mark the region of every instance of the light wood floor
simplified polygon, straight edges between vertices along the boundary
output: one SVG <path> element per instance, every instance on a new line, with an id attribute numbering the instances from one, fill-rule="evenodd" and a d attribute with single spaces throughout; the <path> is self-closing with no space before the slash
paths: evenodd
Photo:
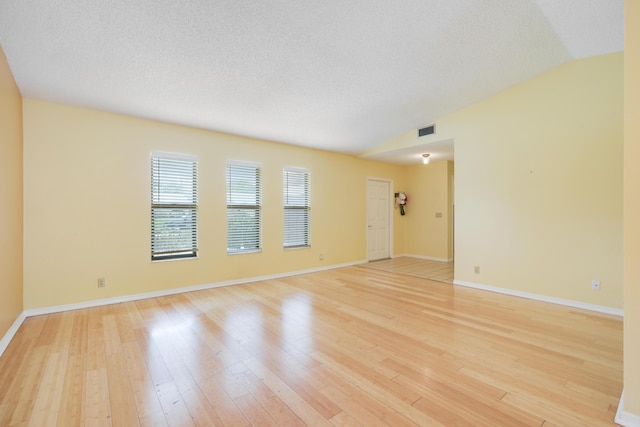
<path id="1" fill-rule="evenodd" d="M 371 268 L 401 274 L 406 274 L 422 278 L 439 281 L 452 284 L 454 279 L 454 262 L 443 262 L 410 257 L 400 257 L 370 262 L 362 265 Z"/>
<path id="2" fill-rule="evenodd" d="M 28 318 L 0 360 L 0 426 L 71 426 L 299 426 L 303 425 L 372 426 L 611 426 L 622 385 L 622 323 L 619 318 L 426 280 L 358 266 L 281 279 Z"/>

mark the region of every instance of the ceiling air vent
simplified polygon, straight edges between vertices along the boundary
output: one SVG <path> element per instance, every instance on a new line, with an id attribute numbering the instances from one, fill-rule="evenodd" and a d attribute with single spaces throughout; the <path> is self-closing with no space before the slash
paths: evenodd
<path id="1" fill-rule="evenodd" d="M 432 125 L 427 127 L 419 129 L 418 132 L 418 136 L 421 137 L 428 135 L 434 134 L 435 132 L 435 125 Z"/>

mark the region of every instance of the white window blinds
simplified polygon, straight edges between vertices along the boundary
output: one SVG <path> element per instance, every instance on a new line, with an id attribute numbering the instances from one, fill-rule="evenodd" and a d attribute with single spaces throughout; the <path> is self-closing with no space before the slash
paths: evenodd
<path id="1" fill-rule="evenodd" d="M 228 162 L 226 178 L 227 194 L 227 254 L 234 254 L 256 252 L 261 251 L 262 244 L 261 239 L 261 165 L 236 162 Z"/>
<path id="2" fill-rule="evenodd" d="M 289 168 L 283 169 L 283 193 L 284 215 L 284 235 L 283 244 L 285 249 L 301 248 L 310 246 L 310 173 L 308 170 Z"/>
<path id="3" fill-rule="evenodd" d="M 151 224 L 151 260 L 161 260 L 197 257 L 197 243 L 197 161 L 196 157 L 156 153 L 152 153 Z"/>

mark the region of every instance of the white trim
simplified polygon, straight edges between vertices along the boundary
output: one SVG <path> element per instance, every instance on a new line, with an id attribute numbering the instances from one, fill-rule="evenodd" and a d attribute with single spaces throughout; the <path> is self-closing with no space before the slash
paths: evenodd
<path id="1" fill-rule="evenodd" d="M 82 302 L 70 304 L 25 310 L 23 313 L 26 317 L 87 308 L 133 301 L 177 294 L 226 286 L 237 285 L 266 280 L 276 279 L 298 275 L 352 266 L 367 263 L 366 259 L 352 262 L 289 272 L 270 275 L 252 277 L 212 283 L 175 288 L 144 293 Z"/>
<path id="2" fill-rule="evenodd" d="M 399 255 L 395 255 L 391 258 L 406 257 L 428 260 L 440 262 L 452 262 L 455 260 L 452 258 L 450 259 L 446 258 L 442 258 L 426 256 L 411 254 L 397 254 Z"/>
<path id="3" fill-rule="evenodd" d="M 367 176 L 366 181 L 367 185 L 365 191 L 366 191 L 365 195 L 368 204 L 368 185 L 369 181 L 379 181 L 389 183 L 389 191 L 388 216 L 389 220 L 388 224 L 389 230 L 389 241 L 388 256 L 393 258 L 394 248 L 393 242 L 394 240 L 394 208 L 395 204 L 393 203 L 394 199 L 394 181 L 390 179 Z M 368 243 L 368 205 L 365 221 L 366 242 L 367 252 L 367 258 L 369 258 Z M 366 262 L 372 261 L 376 261 L 374 260 L 369 260 Z"/>
<path id="4" fill-rule="evenodd" d="M 237 166 L 252 167 L 257 169 L 261 169 L 263 168 L 263 164 L 255 162 L 244 161 L 238 160 L 227 160 L 227 163 L 226 161 L 227 166 Z"/>
<path id="5" fill-rule="evenodd" d="M 151 151 L 151 158 L 159 158 L 170 159 L 190 161 L 198 163 L 198 158 L 196 155 L 176 153 L 169 152 Z"/>
<path id="6" fill-rule="evenodd" d="M 0 341 L 0 357 L 2 355 L 15 335 L 22 324 L 27 317 L 24 310 L 13 323 Z"/>
<path id="7" fill-rule="evenodd" d="M 621 425 L 625 427 L 640 427 L 640 416 L 624 411 L 624 391 L 623 389 L 620 399 L 616 414 L 614 420 L 615 423 Z"/>
<path id="8" fill-rule="evenodd" d="M 311 170 L 311 169 L 301 167 L 285 166 L 283 167 L 283 171 L 289 171 L 294 172 L 305 173 L 310 175 L 312 171 Z"/>
<path id="9" fill-rule="evenodd" d="M 458 280 L 454 280 L 452 284 L 466 287 L 520 297 L 539 301 L 552 303 L 587 310 L 624 317 L 623 316 L 623 309 L 619 309 L 591 304 L 582 302 L 526 292 L 491 286 Z"/>

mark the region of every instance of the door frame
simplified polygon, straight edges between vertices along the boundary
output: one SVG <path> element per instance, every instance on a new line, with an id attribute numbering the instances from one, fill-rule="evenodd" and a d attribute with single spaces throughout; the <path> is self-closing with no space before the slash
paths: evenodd
<path id="1" fill-rule="evenodd" d="M 368 241 L 369 237 L 368 228 L 368 183 L 371 181 L 381 181 L 389 184 L 388 220 L 389 246 L 389 258 L 394 258 L 394 250 L 393 239 L 394 235 L 393 228 L 394 221 L 393 214 L 394 214 L 393 207 L 395 205 L 394 196 L 393 198 L 394 192 L 393 180 L 390 179 L 367 176 L 366 180 L 365 191 L 366 206 L 365 207 L 365 218 L 364 225 L 366 238 L 365 240 L 366 256 L 367 262 L 371 261 L 369 258 L 369 248 Z"/>

